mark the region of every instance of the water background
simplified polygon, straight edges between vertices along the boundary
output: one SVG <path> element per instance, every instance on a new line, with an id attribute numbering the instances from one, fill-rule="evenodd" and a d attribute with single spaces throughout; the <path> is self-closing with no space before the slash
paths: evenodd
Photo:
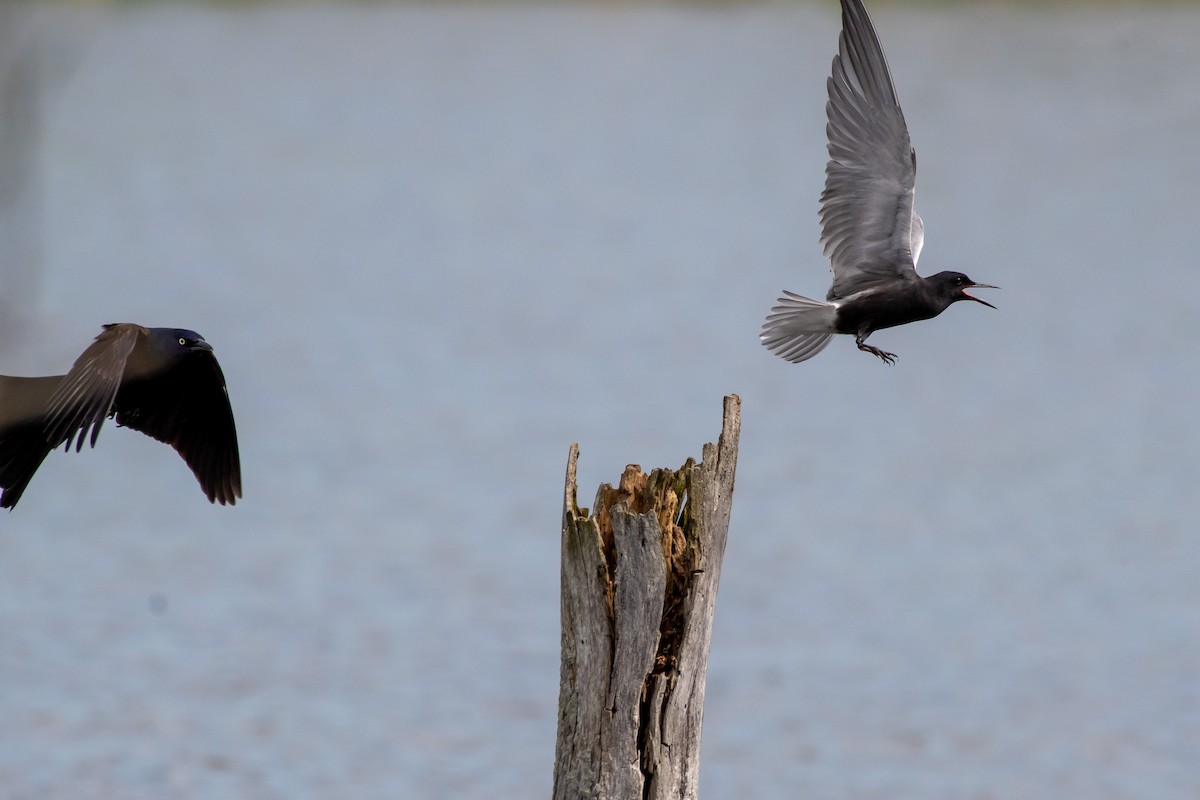
<path id="1" fill-rule="evenodd" d="M 234 508 L 210 507 L 176 454 L 149 439 L 107 425 L 94 452 L 49 457 L 16 510 L 0 519 L 0 796 L 7 798 L 519 798 L 550 794 L 558 678 L 558 537 L 567 446 L 580 442 L 580 502 L 629 464 L 676 467 L 719 433 L 722 395 L 743 397 L 741 454 L 709 673 L 700 788 L 704 798 L 1194 798 L 1200 796 L 1200 396 L 1200 274 L 1196 244 L 1200 174 L 1200 12 L 1190 5 L 1113 9 L 885 4 L 875 14 L 919 156 L 918 207 L 927 225 L 921 272 L 956 269 L 1004 289 L 986 294 L 1000 310 L 962 303 L 935 320 L 872 337 L 901 360 L 890 368 L 840 339 L 812 362 L 790 366 L 757 344 L 760 321 L 782 288 L 820 297 L 829 285 L 815 218 L 824 165 L 824 85 L 839 26 L 831 4 L 786 5 L 129 6 L 41 10 L 30 28 L 41 127 L 16 160 L 33 163 L 34 245 L 0 267 L 9 291 L 0 372 L 61 373 L 107 321 L 195 328 L 213 344 L 227 376 L 240 436 L 246 498 Z"/>

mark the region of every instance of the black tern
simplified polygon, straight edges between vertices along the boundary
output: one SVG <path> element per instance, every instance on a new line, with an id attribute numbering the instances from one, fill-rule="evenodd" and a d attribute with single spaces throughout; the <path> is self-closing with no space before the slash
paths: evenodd
<path id="1" fill-rule="evenodd" d="M 86 438 L 93 448 L 105 418 L 115 417 L 117 425 L 132 428 L 173 447 L 190 467 L 210 502 L 233 505 L 242 494 L 239 453 L 235 425 L 223 374 L 210 346 L 199 334 L 185 329 L 149 328 L 129 323 L 107 325 L 65 375 L 41 377 L 0 377 L 0 508 L 13 508 L 48 453 L 62 445 L 80 450 Z"/>
<path id="2" fill-rule="evenodd" d="M 893 364 L 897 356 L 867 344 L 865 340 L 875 331 L 937 316 L 954 302 L 967 299 L 995 308 L 989 303 L 966 292 L 969 288 L 999 288 L 973 281 L 962 273 L 949 271 L 922 278 L 914 270 L 923 244 L 924 225 L 914 208 L 916 158 L 887 63 L 875 30 L 861 0 L 842 0 L 842 30 L 827 87 L 827 133 L 829 158 L 820 212 L 824 253 L 830 258 L 833 281 L 824 303 L 786 291 L 766 319 L 760 337 L 762 344 L 785 360 L 798 363 L 813 357 L 827 346 L 833 334 L 853 334 L 858 349 L 876 355 L 886 363 Z"/>

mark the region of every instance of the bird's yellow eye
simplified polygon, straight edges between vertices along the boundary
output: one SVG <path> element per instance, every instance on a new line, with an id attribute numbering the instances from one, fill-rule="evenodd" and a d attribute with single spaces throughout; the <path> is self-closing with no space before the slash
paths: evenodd
<path id="1" fill-rule="evenodd" d="M 181 337 L 178 339 L 178 343 L 182 346 L 186 346 L 187 342 L 185 338 Z"/>

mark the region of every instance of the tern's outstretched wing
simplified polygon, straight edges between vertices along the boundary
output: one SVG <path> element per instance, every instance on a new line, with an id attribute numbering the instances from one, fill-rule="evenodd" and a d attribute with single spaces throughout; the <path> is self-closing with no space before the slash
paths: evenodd
<path id="1" fill-rule="evenodd" d="M 917 278 L 914 267 L 923 239 L 923 224 L 914 211 L 915 155 L 880 42 L 861 0 L 842 0 L 843 31 L 828 83 L 827 126 L 829 160 L 826 170 L 826 185 L 821 197 L 822 242 L 834 276 L 828 299 L 835 300 L 885 281 Z"/>

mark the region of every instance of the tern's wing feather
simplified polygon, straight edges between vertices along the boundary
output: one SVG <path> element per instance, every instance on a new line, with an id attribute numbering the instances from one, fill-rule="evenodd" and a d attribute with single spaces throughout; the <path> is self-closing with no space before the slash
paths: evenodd
<path id="1" fill-rule="evenodd" d="M 923 246 L 924 234 L 924 226 L 923 221 L 914 209 L 912 215 L 910 242 L 912 257 L 914 268 L 917 263 Z"/>
<path id="2" fill-rule="evenodd" d="M 861 0 L 842 0 L 843 29 L 828 83 L 827 128 L 829 160 L 826 170 L 826 185 L 821 197 L 822 242 L 834 276 L 828 299 L 842 298 L 883 281 L 916 278 L 914 266 L 923 238 L 923 225 L 913 209 L 915 177 L 915 155 L 879 40 Z"/>

